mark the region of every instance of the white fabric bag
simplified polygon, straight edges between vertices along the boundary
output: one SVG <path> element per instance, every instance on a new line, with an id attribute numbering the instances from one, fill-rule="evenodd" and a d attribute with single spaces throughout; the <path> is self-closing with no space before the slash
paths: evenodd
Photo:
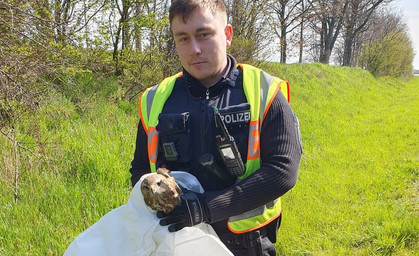
<path id="1" fill-rule="evenodd" d="M 117 208 L 108 213 L 98 221 L 78 236 L 74 240 L 67 249 L 63 256 L 149 256 L 153 255 L 160 256 L 167 256 L 171 255 L 180 256 L 195 256 L 202 255 L 215 256 L 233 255 L 219 239 L 212 227 L 208 224 L 202 223 L 193 227 L 187 227 L 171 234 L 166 227 L 159 226 L 159 220 L 153 210 L 146 206 L 140 189 L 141 179 L 135 186 L 132 191 L 129 198 L 128 203 Z M 179 185 L 196 192 L 203 193 L 202 187 L 194 176 L 185 172 L 171 172 Z"/>

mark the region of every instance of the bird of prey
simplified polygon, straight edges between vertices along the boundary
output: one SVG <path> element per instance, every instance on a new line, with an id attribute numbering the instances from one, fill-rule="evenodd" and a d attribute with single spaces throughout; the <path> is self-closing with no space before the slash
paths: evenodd
<path id="1" fill-rule="evenodd" d="M 174 178 L 170 175 L 170 171 L 165 168 L 158 168 L 156 172 L 148 175 L 144 178 L 141 184 L 141 191 L 143 195 L 145 203 L 153 210 L 157 211 L 161 211 L 167 214 L 173 210 L 180 200 L 180 195 L 182 191 L 176 182 Z"/>

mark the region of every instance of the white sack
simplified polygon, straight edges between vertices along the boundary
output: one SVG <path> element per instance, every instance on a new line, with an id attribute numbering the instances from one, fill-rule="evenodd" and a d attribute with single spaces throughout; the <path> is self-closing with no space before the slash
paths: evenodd
<path id="1" fill-rule="evenodd" d="M 163 227 L 159 225 L 159 220 L 153 210 L 146 206 L 140 189 L 141 179 L 134 187 L 129 198 L 128 203 L 109 212 L 98 221 L 78 236 L 74 240 L 67 249 L 64 256 L 145 256 L 153 255 L 162 256 L 174 255 L 179 256 L 193 256 L 202 255 L 215 256 L 233 255 L 219 239 L 215 232 L 210 225 L 202 223 L 193 227 L 187 227 L 177 232 L 171 233 L 167 230 L 167 226 Z M 194 176 L 185 172 L 172 172 L 172 174 L 180 185 L 190 190 L 201 193 L 203 192 L 202 187 Z"/>

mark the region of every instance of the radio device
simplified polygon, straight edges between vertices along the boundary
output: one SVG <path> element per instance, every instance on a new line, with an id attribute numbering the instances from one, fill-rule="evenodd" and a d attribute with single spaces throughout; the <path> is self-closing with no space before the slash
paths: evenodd
<path id="1" fill-rule="evenodd" d="M 217 135 L 216 138 L 217 149 L 221 156 L 224 164 L 228 172 L 231 176 L 236 177 L 243 175 L 245 172 L 245 168 L 239 151 L 233 136 L 230 135 L 221 117 L 220 113 L 217 110 L 215 113 L 215 120 L 216 124 L 221 130 L 221 135 Z"/>

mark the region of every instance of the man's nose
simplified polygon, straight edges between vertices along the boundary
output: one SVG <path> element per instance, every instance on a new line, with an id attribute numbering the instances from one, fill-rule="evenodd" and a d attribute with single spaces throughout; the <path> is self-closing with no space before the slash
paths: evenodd
<path id="1" fill-rule="evenodd" d="M 200 54 L 201 52 L 201 47 L 198 41 L 199 40 L 193 39 L 191 41 L 191 47 L 190 49 L 193 54 Z"/>

